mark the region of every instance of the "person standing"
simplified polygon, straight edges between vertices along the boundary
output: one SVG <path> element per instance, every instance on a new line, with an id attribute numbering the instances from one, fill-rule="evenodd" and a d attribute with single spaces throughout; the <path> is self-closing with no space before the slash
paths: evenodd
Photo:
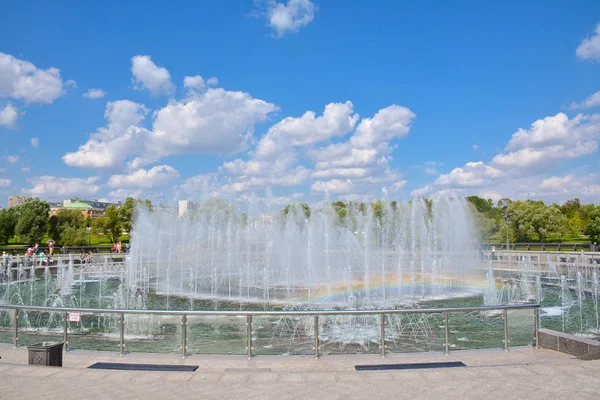
<path id="1" fill-rule="evenodd" d="M 121 253 L 122 247 L 121 241 L 118 241 L 116 246 L 117 248 L 117 253 Z"/>

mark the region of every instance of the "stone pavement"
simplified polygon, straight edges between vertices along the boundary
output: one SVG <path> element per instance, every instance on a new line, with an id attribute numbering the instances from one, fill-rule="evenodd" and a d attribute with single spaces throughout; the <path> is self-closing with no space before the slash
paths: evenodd
<path id="1" fill-rule="evenodd" d="M 582 361 L 558 352 L 529 348 L 513 348 L 508 352 L 493 350 L 457 351 L 448 356 L 439 353 L 391 354 L 384 359 L 374 355 L 357 355 L 323 356 L 319 361 L 306 356 L 258 356 L 250 360 L 237 356 L 192 355 L 185 359 L 171 354 L 130 354 L 120 357 L 116 353 L 76 350 L 64 354 L 63 367 L 27 366 L 27 348 L 14 349 L 9 345 L 0 344 L 0 399 L 158 399 L 303 399 L 429 399 L 497 398 L 504 399 L 600 399 L 600 361 Z M 112 362 L 200 365 L 196 372 L 163 372 L 92 370 L 86 367 L 98 361 Z M 433 362 L 437 361 L 463 361 L 467 367 L 458 368 L 394 371 L 355 371 L 354 364 Z"/>

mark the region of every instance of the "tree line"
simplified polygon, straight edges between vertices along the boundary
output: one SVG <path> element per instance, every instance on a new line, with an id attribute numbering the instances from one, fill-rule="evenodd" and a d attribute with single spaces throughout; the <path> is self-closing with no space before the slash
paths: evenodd
<path id="1" fill-rule="evenodd" d="M 45 200 L 35 199 L 26 199 L 24 203 L 18 206 L 0 210 L 0 244 L 6 244 L 15 237 L 19 243 L 26 244 L 42 243 L 43 239 L 54 240 L 57 245 L 68 246 L 78 246 L 88 244 L 93 234 L 101 234 L 107 237 L 111 243 L 116 243 L 123 232 L 130 232 L 135 216 L 136 207 L 140 206 L 152 208 L 151 200 L 138 200 L 130 197 L 118 208 L 114 205 L 107 207 L 104 214 L 92 220 L 88 215 L 86 219 L 80 210 L 63 208 L 55 214 L 50 216 L 50 206 Z"/>
<path id="2" fill-rule="evenodd" d="M 579 198 L 570 199 L 561 205 L 555 204 L 546 204 L 542 201 L 530 200 L 520 200 L 516 201 L 506 198 L 502 199 L 497 202 L 475 196 L 470 196 L 466 198 L 472 208 L 477 226 L 483 239 L 489 240 L 494 238 L 504 242 L 508 238 L 511 243 L 544 242 L 550 237 L 555 238 L 562 242 L 567 239 L 582 239 L 586 237 L 591 242 L 597 242 L 600 238 L 600 205 L 588 204 L 582 204 Z"/>

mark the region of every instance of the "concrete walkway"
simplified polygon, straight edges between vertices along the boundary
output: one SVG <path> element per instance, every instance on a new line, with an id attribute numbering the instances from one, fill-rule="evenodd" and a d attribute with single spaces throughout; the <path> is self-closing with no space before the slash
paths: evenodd
<path id="1" fill-rule="evenodd" d="M 27 348 L 14 349 L 9 345 L 0 344 L 0 399 L 158 399 L 319 399 L 397 399 L 444 398 L 531 399 L 600 399 L 600 361 L 581 361 L 564 354 L 547 350 L 527 348 L 514 348 L 507 352 L 499 350 L 457 351 L 448 356 L 438 353 L 392 354 L 384 359 L 374 355 L 324 356 L 318 360 L 303 356 L 258 356 L 250 360 L 240 356 L 215 356 L 193 355 L 183 359 L 176 355 L 158 354 L 130 354 L 120 357 L 116 353 L 75 350 L 65 354 L 62 368 L 54 367 L 27 366 Z M 197 372 L 157 372 L 90 370 L 88 366 L 99 361 L 109 362 L 199 365 Z M 462 360 L 468 367 L 457 368 L 395 371 L 355 371 L 354 364 L 406 363 Z"/>

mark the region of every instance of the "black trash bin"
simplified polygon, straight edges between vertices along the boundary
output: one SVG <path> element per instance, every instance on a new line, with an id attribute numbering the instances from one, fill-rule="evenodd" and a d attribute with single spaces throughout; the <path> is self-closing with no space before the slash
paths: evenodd
<path id="1" fill-rule="evenodd" d="M 28 360 L 29 365 L 36 365 L 55 366 L 62 367 L 63 342 L 43 342 L 27 346 L 28 350 Z"/>

